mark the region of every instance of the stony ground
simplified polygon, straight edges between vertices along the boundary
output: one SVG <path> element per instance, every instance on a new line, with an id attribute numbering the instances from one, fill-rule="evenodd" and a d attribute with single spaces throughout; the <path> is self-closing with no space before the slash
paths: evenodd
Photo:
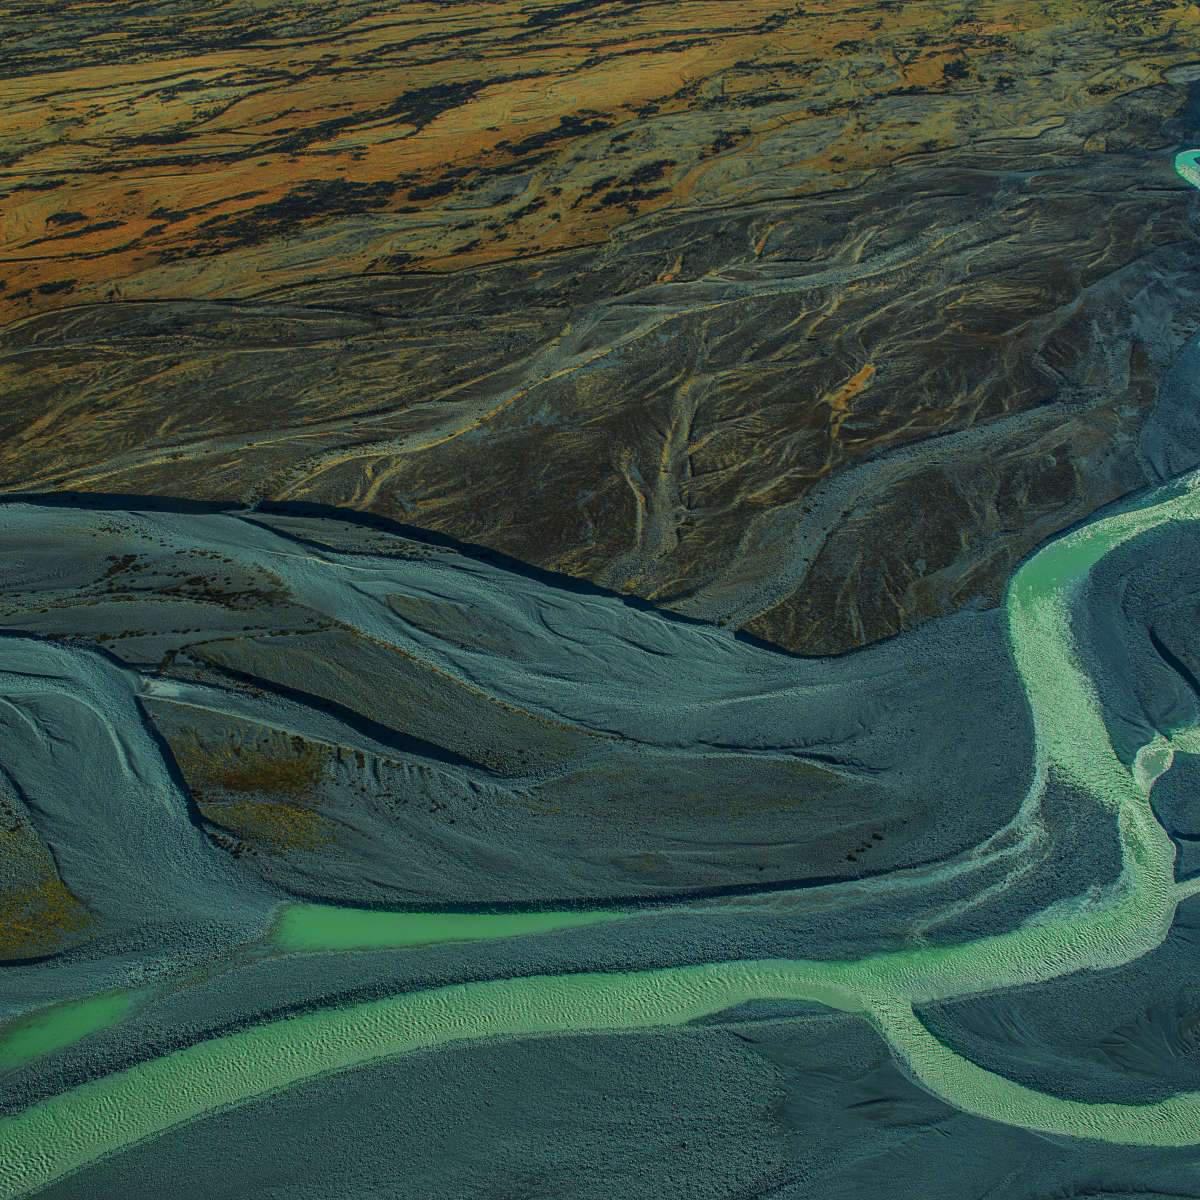
<path id="1" fill-rule="evenodd" d="M 1136 445 L 1163 369 L 1200 322 L 1195 200 L 1171 171 L 1171 152 L 1200 132 L 1199 11 L 1187 3 L 772 3 L 460 1 L 401 5 L 182 5 L 54 4 L 55 14 L 1 5 L 0 236 L 4 258 L 0 488 L 316 501 L 371 510 L 757 634 L 800 653 L 842 652 L 968 604 L 995 604 L 1014 562 L 1045 538 L 1148 478 Z"/>

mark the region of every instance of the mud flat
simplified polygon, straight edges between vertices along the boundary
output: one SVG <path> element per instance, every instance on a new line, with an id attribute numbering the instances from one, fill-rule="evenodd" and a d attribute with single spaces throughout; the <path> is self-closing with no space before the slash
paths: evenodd
<path id="1" fill-rule="evenodd" d="M 1200 1100 L 1189 1091 L 1138 1104 L 1084 1102 L 1027 1087 L 966 1059 L 928 1030 L 914 1008 L 1125 966 L 1156 950 L 1168 934 L 1176 906 L 1196 889 L 1175 876 L 1175 846 L 1148 803 L 1152 787 L 1200 738 L 1187 727 L 1156 733 L 1131 756 L 1117 753 L 1108 728 L 1112 698 L 1100 699 L 1076 638 L 1080 604 L 1095 603 L 1086 585 L 1105 560 L 1164 530 L 1181 539 L 1200 515 L 1200 483 L 1190 476 L 1054 541 L 1017 571 L 1005 607 L 1008 650 L 1030 714 L 1033 737 L 1031 778 L 1005 819 L 974 847 L 878 880 L 879 890 L 935 897 L 947 880 L 971 881 L 998 869 L 997 896 L 1038 857 L 1048 794 L 1058 787 L 1079 794 L 1115 832 L 1121 858 L 1113 875 L 979 938 L 954 937 L 856 957 L 723 958 L 650 969 L 531 973 L 408 990 L 355 1003 L 322 1005 L 211 1037 L 100 1076 L 14 1112 L 0 1122 L 6 1195 L 20 1196 L 175 1125 L 332 1072 L 459 1042 L 674 1027 L 766 1000 L 816 1005 L 866 1018 L 917 1082 L 957 1109 L 1021 1128 L 1132 1145 L 1189 1146 L 1200 1139 Z M 171 549 L 223 554 L 236 570 L 269 560 L 281 596 L 303 613 L 336 612 L 339 626 L 406 652 L 534 717 L 595 735 L 636 739 L 635 721 L 648 718 L 637 752 L 648 757 L 711 740 L 711 708 L 724 706 L 728 748 L 739 730 L 757 731 L 742 753 L 781 752 L 767 719 L 799 736 L 805 693 L 794 679 L 812 671 L 833 695 L 835 674 L 859 669 L 852 660 L 825 665 L 781 659 L 720 632 L 637 611 L 615 597 L 547 594 L 542 583 L 515 575 L 498 591 L 495 570 L 469 561 L 353 554 L 281 534 L 238 514 L 140 514 L 10 504 L 7 529 L 32 549 L 14 583 L 43 596 L 34 530 L 49 518 L 85 531 L 101 524 Z M 279 696 L 141 669 L 89 648 L 26 635 L 4 638 L 8 739 L 53 737 L 56 753 L 20 754 L 19 795 L 69 884 L 111 929 L 134 925 L 130 898 L 161 885 L 154 907 L 164 928 L 233 907 L 243 913 L 246 945 L 283 896 L 277 881 L 245 869 L 198 820 L 167 748 L 137 705 L 227 703 L 263 722 L 306 711 L 294 688 Z M 645 910 L 403 916 L 293 905 L 275 924 L 271 954 L 404 947 L 551 942 L 582 962 L 604 948 L 588 939 L 607 928 L 646 945 L 710 923 L 716 928 L 795 895 L 747 891 L 724 912 L 720 896 L 673 897 Z M 682 641 L 707 652 L 710 694 L 700 700 L 684 670 L 683 703 L 642 698 L 614 655 L 599 687 L 575 691 L 606 638 L 619 650 Z M 502 597 L 501 616 L 437 635 L 400 617 L 397 593 L 482 610 L 485 595 Z M 82 759 L 105 773 L 107 809 L 65 803 L 65 772 L 82 770 Z M 138 827 L 138 840 L 111 843 L 100 872 L 81 833 L 88 823 Z M 747 688 L 738 661 L 778 659 L 779 684 Z M 309 719 L 362 739 L 345 709 L 314 705 Z M 472 779 L 523 780 L 465 758 L 438 766 Z M 138 631 L 128 659 L 158 655 L 161 629 Z M 162 603 L 174 602 L 160 563 L 140 572 Z M 142 852 L 165 863 L 163 883 L 134 879 Z M 791 890 L 799 895 L 872 888 L 866 879 Z M 580 645 L 579 626 L 587 626 L 585 661 L 553 657 L 560 647 Z M 74 620 L 78 590 L 64 581 L 59 594 Z M 989 897 L 966 895 L 950 906 L 988 908 Z M 79 1027 L 84 1033 L 124 1014 L 114 1009 Z"/>

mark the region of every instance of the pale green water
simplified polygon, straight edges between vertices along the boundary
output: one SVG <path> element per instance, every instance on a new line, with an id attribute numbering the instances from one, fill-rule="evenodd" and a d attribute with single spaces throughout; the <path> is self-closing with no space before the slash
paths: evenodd
<path id="1" fill-rule="evenodd" d="M 546 976 L 457 985 L 297 1016 L 213 1039 L 61 1094 L 0 1122 L 0 1173 L 5 1197 L 32 1191 L 96 1158 L 211 1110 L 370 1060 L 467 1039 L 540 1036 L 577 1030 L 616 1031 L 680 1024 L 755 998 L 803 999 L 866 1015 L 925 1086 L 964 1111 L 1042 1131 L 1148 1145 L 1180 1145 L 1200 1141 L 1200 1095 L 1184 1094 L 1153 1105 L 1090 1104 L 1044 1095 L 978 1068 L 933 1038 L 913 1015 L 914 1004 L 1025 984 L 1128 962 L 1160 944 L 1183 890 L 1173 880 L 1174 847 L 1150 810 L 1146 790 L 1170 762 L 1171 747 L 1159 738 L 1127 768 L 1109 742 L 1095 694 L 1072 644 L 1068 602 L 1089 571 L 1111 549 L 1164 522 L 1200 519 L 1200 494 L 1189 486 L 1157 502 L 1108 517 L 1053 543 L 1018 570 L 1008 594 L 1009 639 L 1032 709 L 1037 740 L 1034 799 L 1048 773 L 1060 773 L 1087 790 L 1116 821 L 1125 855 L 1120 880 L 1102 894 L 1055 910 L 1051 918 L 965 945 L 909 949 L 844 962 L 764 961 L 710 964 L 648 972 Z M 399 944 L 451 933 L 483 934 L 483 915 L 456 927 L 388 913 L 330 917 L 318 906 L 310 944 Z M 520 923 L 491 927 L 491 935 L 531 931 Z M 571 914 L 606 921 L 613 914 Z"/>
<path id="2" fill-rule="evenodd" d="M 144 992 L 130 990 L 110 992 L 78 1000 L 55 1004 L 22 1016 L 0 1027 L 0 1071 L 7 1070 L 76 1041 L 92 1033 L 116 1023 L 128 1015 L 144 996 Z"/>
<path id="3" fill-rule="evenodd" d="M 315 904 L 293 904 L 284 908 L 272 932 L 272 941 L 283 950 L 291 952 L 415 947 L 452 942 L 496 939 L 582 927 L 623 918 L 629 914 L 614 911 L 594 910 L 505 913 L 407 913 L 354 909 Z"/>
<path id="4" fill-rule="evenodd" d="M 288 953 L 418 947 L 457 942 L 500 939 L 577 928 L 626 918 L 632 914 L 617 911 L 587 910 L 504 913 L 437 913 L 373 911 L 316 904 L 287 904 L 271 928 L 271 943 Z M 0 1027 L 0 1072 L 71 1044 L 96 1031 L 115 1025 L 129 1014 L 147 993 L 132 990 L 114 991 L 50 1006 L 21 1016 Z"/>
<path id="5" fill-rule="evenodd" d="M 1178 154 L 1174 161 L 1175 168 L 1179 175 L 1194 186 L 1200 188 L 1200 150 L 1187 150 Z"/>
<path id="6" fill-rule="evenodd" d="M 766 960 L 710 964 L 643 972 L 546 976 L 463 984 L 304 1014 L 216 1038 L 62 1093 L 0 1122 L 0 1195 L 24 1196 L 103 1156 L 207 1112 L 376 1058 L 433 1048 L 454 1041 L 678 1025 L 753 999 L 800 999 L 862 1014 L 878 1028 L 897 1056 L 929 1090 L 963 1111 L 1041 1132 L 1150 1146 L 1200 1143 L 1200 1093 L 1184 1093 L 1146 1105 L 1085 1103 L 1039 1093 L 974 1065 L 932 1036 L 915 1016 L 913 1006 L 1126 964 L 1161 944 L 1179 901 L 1200 885 L 1174 883 L 1174 847 L 1149 806 L 1149 790 L 1178 751 L 1200 751 L 1195 730 L 1153 740 L 1128 767 L 1110 744 L 1095 691 L 1073 643 L 1070 602 L 1094 565 L 1117 546 L 1163 523 L 1200 519 L 1196 478 L 1149 503 L 1093 522 L 1044 548 L 1015 574 L 1006 597 L 1010 645 L 1031 708 L 1035 734 L 1034 776 L 1021 818 L 1033 820 L 1048 777 L 1064 778 L 1086 793 L 1115 821 L 1122 848 L 1122 871 L 1116 883 L 1018 928 L 964 945 L 907 949 L 839 962 Z M 610 912 L 494 915 L 390 914 L 294 905 L 280 917 L 273 939 L 284 950 L 349 949 L 511 936 L 591 924 L 621 916 Z M 0 1050 L 31 1057 L 121 1016 L 96 997 L 71 1017 L 48 1014 L 0 1036 Z M 1180 175 L 1200 188 L 1200 152 L 1189 151 L 1175 159 Z"/>
<path id="7" fill-rule="evenodd" d="M 435 913 L 374 911 L 325 905 L 296 903 L 284 906 L 270 933 L 271 944 L 288 953 L 424 947 L 437 944 L 498 939 L 571 929 L 627 918 L 630 913 L 601 910 L 582 910 L 506 913 Z M 71 1044 L 96 1031 L 116 1025 L 134 1009 L 146 992 L 132 990 L 114 991 L 50 1006 L 0 1025 L 0 1072 Z"/>

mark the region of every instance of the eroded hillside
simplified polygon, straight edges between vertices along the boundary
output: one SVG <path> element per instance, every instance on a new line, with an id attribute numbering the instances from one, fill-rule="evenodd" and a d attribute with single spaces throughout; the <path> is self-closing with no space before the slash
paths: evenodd
<path id="1" fill-rule="evenodd" d="M 7 491 L 81 490 L 210 498 L 309 500 L 376 511 L 814 653 L 846 650 L 970 603 L 995 604 L 1014 563 L 1042 539 L 1153 477 L 1138 444 L 1162 372 L 1200 321 L 1195 203 L 1171 170 L 1170 153 L 1200 128 L 1200 13 L 1180 3 L 819 4 L 499 1 L 486 3 L 186 6 L 132 12 L 120 4 L 56 4 L 56 23 L 7 5 L 0 99 L 0 216 L 5 264 L 0 483 Z"/>

